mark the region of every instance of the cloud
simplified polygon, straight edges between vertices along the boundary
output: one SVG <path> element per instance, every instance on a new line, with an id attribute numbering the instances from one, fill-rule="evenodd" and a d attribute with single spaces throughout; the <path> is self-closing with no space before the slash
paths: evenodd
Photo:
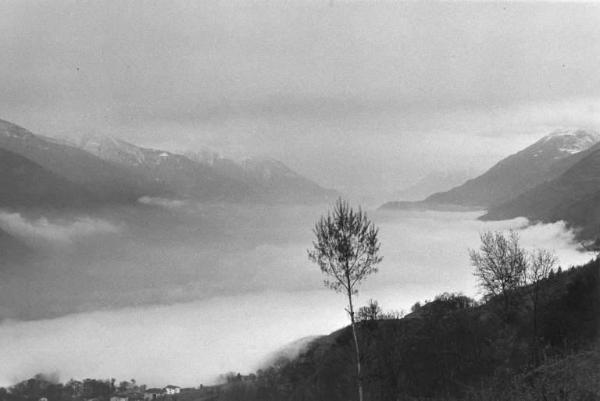
<path id="1" fill-rule="evenodd" d="M 108 234 L 118 232 L 119 228 L 115 225 L 107 221 L 86 217 L 82 217 L 71 220 L 65 220 L 49 221 L 46 217 L 42 217 L 32 220 L 23 217 L 20 213 L 0 212 L 0 228 L 9 233 L 22 239 L 30 245 L 46 247 L 61 246 L 68 246 L 84 238 L 100 234 Z"/>
<path id="2" fill-rule="evenodd" d="M 406 302 L 405 290 L 412 294 L 430 297 L 445 291 L 462 291 L 471 296 L 477 295 L 477 285 L 468 256 L 468 250 L 478 248 L 480 244 L 479 234 L 487 230 L 503 230 L 515 229 L 520 235 L 522 244 L 526 249 L 543 248 L 554 250 L 563 266 L 582 264 L 588 261 L 593 254 L 578 251 L 579 245 L 575 239 L 575 232 L 567 228 L 564 222 L 531 225 L 526 218 L 518 218 L 511 220 L 485 222 L 475 219 L 482 213 L 412 212 L 377 212 L 373 216 L 379 225 L 384 259 L 379 273 L 366 283 L 365 288 L 376 292 L 382 289 L 402 286 L 402 292 L 395 295 L 397 299 L 400 295 Z M 393 300 L 394 308 L 405 308 L 405 304 Z"/>
<path id="3" fill-rule="evenodd" d="M 185 386 L 194 386 L 214 382 L 221 373 L 232 371 L 248 373 L 260 367 L 266 355 L 278 350 L 300 337 L 316 334 L 327 334 L 346 323 L 342 299 L 325 290 L 294 293 L 271 292 L 214 298 L 210 300 L 166 306 L 134 308 L 71 315 L 56 319 L 25 322 L 6 321 L 0 325 L 0 386 L 28 378 L 39 372 L 60 372 L 61 379 L 92 377 L 96 378 L 115 377 L 119 379 L 135 378 L 138 382 L 161 387 L 169 383 Z"/>
<path id="4" fill-rule="evenodd" d="M 155 197 L 144 196 L 140 198 L 139 197 L 138 202 L 142 204 L 163 207 L 167 209 L 174 209 L 181 208 L 186 205 L 186 202 L 181 200 L 177 200 Z"/>
<path id="5" fill-rule="evenodd" d="M 175 384 L 195 386 L 216 379 L 218 375 L 230 371 L 250 372 L 270 360 L 267 356 L 283 348 L 293 351 L 300 347 L 285 346 L 301 337 L 328 333 L 347 324 L 344 297 L 324 288 L 322 273 L 306 259 L 306 248 L 310 246 L 312 224 L 321 211 L 311 208 L 249 208 L 245 209 L 203 210 L 197 215 L 190 211 L 179 224 L 171 226 L 169 220 L 180 216 L 158 214 L 154 210 L 132 215 L 127 223 L 129 235 L 122 235 L 106 244 L 103 238 L 92 237 L 84 255 L 70 258 L 55 256 L 39 265 L 39 274 L 0 284 L 0 303 L 7 308 L 6 315 L 15 318 L 35 315 L 32 321 L 4 321 L 0 326 L 0 385 L 26 378 L 38 372 L 60 371 L 62 379 L 92 377 L 134 378 L 151 385 Z M 385 310 L 408 310 L 411 305 L 440 293 L 461 291 L 470 296 L 478 296 L 477 283 L 469 263 L 468 249 L 479 247 L 479 233 L 485 230 L 517 229 L 526 248 L 542 247 L 555 250 L 563 267 L 586 262 L 593 255 L 577 251 L 573 233 L 562 223 L 530 225 L 526 219 L 492 222 L 477 221 L 478 213 L 416 212 L 377 212 L 369 213 L 380 229 L 383 261 L 378 272 L 362 285 L 355 304 L 360 307 L 370 298 L 377 299 Z M 143 221 L 143 228 L 134 227 L 133 221 Z"/>

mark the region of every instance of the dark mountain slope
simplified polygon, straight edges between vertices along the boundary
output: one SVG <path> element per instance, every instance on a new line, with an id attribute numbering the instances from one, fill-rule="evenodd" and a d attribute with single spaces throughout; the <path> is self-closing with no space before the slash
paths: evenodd
<path id="1" fill-rule="evenodd" d="M 597 228 L 600 221 L 600 149 L 596 147 L 585 153 L 585 157 L 579 161 L 559 177 L 538 186 L 509 201 L 492 208 L 481 219 L 492 220 L 506 219 L 523 216 L 533 220 L 538 220 L 548 222 L 563 220 L 574 226 L 585 228 L 584 237 L 600 232 Z"/>
<path id="2" fill-rule="evenodd" d="M 259 202 L 308 203 L 325 201 L 336 197 L 335 191 L 326 190 L 310 180 L 296 173 L 279 161 L 268 159 L 248 159 L 240 163 L 208 153 L 187 153 L 183 155 L 159 150 L 140 147 L 118 139 L 98 136 L 88 136 L 81 142 L 81 148 L 103 159 L 130 169 L 154 182 L 159 183 L 178 196 L 206 200 Z"/>
<path id="3" fill-rule="evenodd" d="M 89 136 L 84 138 L 80 145 L 82 149 L 102 159 L 116 164 L 159 185 L 178 197 L 191 197 L 205 201 L 214 201 L 218 200 L 231 201 L 242 201 L 256 198 L 255 190 L 251 185 L 235 178 L 229 177 L 216 171 L 211 166 L 196 162 L 185 156 L 165 151 L 140 147 L 118 139 L 100 136 Z"/>
<path id="4" fill-rule="evenodd" d="M 158 195 L 166 193 L 163 188 L 141 176 L 119 166 L 108 162 L 78 148 L 47 138 L 33 134 L 25 129 L 14 124 L 0 120 L 0 148 L 16 153 L 34 162 L 44 168 L 64 178 L 73 183 L 84 187 L 97 199 L 108 201 L 124 202 L 135 201 L 142 195 Z"/>
<path id="5" fill-rule="evenodd" d="M 425 203 L 440 204 L 453 204 L 465 206 L 473 206 L 485 208 L 504 203 L 539 184 L 556 178 L 581 159 L 581 153 L 593 146 L 600 140 L 600 135 L 594 132 L 581 130 L 559 130 L 548 135 L 521 151 L 502 160 L 482 175 L 469 181 L 462 185 L 446 192 L 434 194 L 425 199 Z"/>
<path id="6" fill-rule="evenodd" d="M 4 274 L 12 270 L 20 268 L 21 263 L 29 259 L 33 254 L 33 250 L 22 241 L 1 229 L 0 230 L 0 249 L 2 253 L 2 258 L 0 258 L 0 280 L 2 280 Z"/>
<path id="7" fill-rule="evenodd" d="M 83 187 L 69 181 L 18 154 L 0 148 L 0 207 L 13 209 L 30 208 L 65 208 L 80 207 L 94 201 L 93 195 Z"/>
<path id="8" fill-rule="evenodd" d="M 295 202 L 306 203 L 331 201 L 340 195 L 335 191 L 325 189 L 316 183 L 297 173 L 281 162 L 273 159 L 263 158 L 264 159 L 252 158 L 244 161 L 240 164 L 242 168 L 244 180 L 252 183 L 252 185 L 259 189 L 262 198 L 277 202 L 290 203 Z"/>
<path id="9" fill-rule="evenodd" d="M 394 193 L 395 199 L 403 201 L 417 201 L 425 198 L 433 194 L 449 190 L 464 183 L 476 174 L 466 171 L 437 171 L 424 176 L 415 183 Z"/>
<path id="10" fill-rule="evenodd" d="M 600 378 L 597 368 L 590 365 L 597 357 L 597 344 L 600 319 L 600 261 L 596 260 L 584 266 L 554 275 L 542 282 L 542 294 L 538 308 L 538 325 L 540 366 L 532 367 L 532 307 L 527 287 L 519 290 L 520 303 L 508 321 L 500 316 L 498 300 L 493 299 L 482 305 L 473 306 L 462 296 L 444 295 L 425 305 L 415 312 L 400 320 L 377 320 L 360 323 L 359 334 L 363 359 L 365 398 L 371 401 L 405 400 L 544 400 L 541 388 L 532 388 L 533 398 L 527 398 L 533 385 L 554 380 L 547 388 L 549 393 L 568 394 L 562 400 L 598 399 L 600 389 L 582 387 L 582 383 L 595 383 L 593 377 Z M 311 400 L 346 401 L 356 399 L 355 369 L 351 330 L 347 327 L 330 335 L 317 339 L 298 358 L 257 372 L 256 376 L 224 386 L 220 399 L 224 401 L 243 399 L 247 401 Z M 593 376 L 580 379 L 579 384 L 570 377 L 561 378 L 555 374 L 559 369 L 557 363 L 562 365 L 561 370 L 570 365 L 581 374 Z M 593 398 L 576 398 L 583 394 Z"/>
<path id="11" fill-rule="evenodd" d="M 336 192 L 327 190 L 294 172 L 281 163 L 270 160 L 252 160 L 239 164 L 223 159 L 207 161 L 205 158 L 199 161 L 187 156 L 159 150 L 144 148 L 116 139 L 99 136 L 88 136 L 77 145 L 34 134 L 14 124 L 0 120 L 0 148 L 21 155 L 56 175 L 84 188 L 97 200 L 105 202 L 134 202 L 144 196 L 191 198 L 203 201 L 309 203 L 326 201 L 335 196 Z"/>
<path id="12" fill-rule="evenodd" d="M 257 199 L 263 202 L 286 203 L 314 203 L 330 201 L 340 195 L 336 191 L 323 188 L 313 181 L 297 173 L 280 161 L 268 158 L 249 158 L 238 162 L 210 152 L 190 152 L 185 154 L 194 161 L 210 166 L 220 174 L 248 184 L 255 189 Z"/>

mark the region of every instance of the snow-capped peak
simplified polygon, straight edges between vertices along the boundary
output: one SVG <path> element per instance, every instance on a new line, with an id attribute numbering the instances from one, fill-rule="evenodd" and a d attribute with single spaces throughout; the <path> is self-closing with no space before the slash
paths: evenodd
<path id="1" fill-rule="evenodd" d="M 600 135 L 598 132 L 579 129 L 558 129 L 542 138 L 541 142 L 545 144 L 551 144 L 556 147 L 557 150 L 563 153 L 574 154 L 578 153 L 587 149 L 599 142 L 600 142 Z"/>
<path id="2" fill-rule="evenodd" d="M 80 143 L 81 148 L 104 159 L 119 162 L 125 162 L 140 165 L 145 163 L 145 156 L 142 149 L 129 143 L 113 137 L 91 134 L 83 137 Z"/>

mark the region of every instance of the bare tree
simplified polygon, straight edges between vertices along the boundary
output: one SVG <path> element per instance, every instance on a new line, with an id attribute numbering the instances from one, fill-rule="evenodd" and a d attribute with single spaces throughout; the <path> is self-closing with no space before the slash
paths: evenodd
<path id="1" fill-rule="evenodd" d="M 486 296 L 502 296 L 505 314 L 507 317 L 511 306 L 511 296 L 515 289 L 522 283 L 523 277 L 527 264 L 527 255 L 525 250 L 520 247 L 518 234 L 512 230 L 506 235 L 501 232 L 494 232 L 488 231 L 480 234 L 481 244 L 479 251 L 469 250 L 471 262 L 475 269 L 474 274 L 479 280 L 480 285 L 486 293 Z"/>
<path id="2" fill-rule="evenodd" d="M 366 306 L 360 307 L 357 313 L 357 319 L 355 320 L 362 321 L 371 321 L 380 319 L 383 315 L 383 311 L 376 300 L 370 299 Z"/>
<path id="3" fill-rule="evenodd" d="M 524 272 L 524 282 L 530 286 L 530 294 L 533 307 L 533 346 L 532 355 L 533 363 L 537 365 L 538 359 L 538 326 L 537 328 L 539 298 L 542 290 L 541 282 L 549 277 L 551 270 L 556 266 L 558 259 L 554 253 L 545 249 L 538 249 L 529 254 L 529 262 L 527 267 Z"/>
<path id="4" fill-rule="evenodd" d="M 338 199 L 332 211 L 318 221 L 313 229 L 316 239 L 313 243 L 313 248 L 307 252 L 310 260 L 317 264 L 328 277 L 325 281 L 326 286 L 340 293 L 344 293 L 348 299 L 348 307 L 347 311 L 350 317 L 356 356 L 358 390 L 359 400 L 363 401 L 363 393 L 361 371 L 361 360 L 353 306 L 353 295 L 357 294 L 359 284 L 371 274 L 377 272 L 377 265 L 382 259 L 379 255 L 380 244 L 378 238 L 378 230 L 361 209 L 353 210 L 346 201 Z"/>

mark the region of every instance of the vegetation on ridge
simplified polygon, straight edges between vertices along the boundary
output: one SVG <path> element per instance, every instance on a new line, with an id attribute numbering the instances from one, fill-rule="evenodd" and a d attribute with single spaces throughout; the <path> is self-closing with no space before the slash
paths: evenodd
<path id="1" fill-rule="evenodd" d="M 408 315 L 400 318 L 396 315 L 383 313 L 375 300 L 359 310 L 356 324 L 361 354 L 364 399 L 371 401 L 405 400 L 526 401 L 590 401 L 600 399 L 600 344 L 597 339 L 600 326 L 600 258 L 567 270 L 547 268 L 553 264 L 553 255 L 537 250 L 528 257 L 518 285 L 508 288 L 510 313 L 506 311 L 505 299 L 501 292 L 485 297 L 479 302 L 460 294 L 441 294 L 433 300 L 415 304 Z M 230 373 L 223 384 L 211 388 L 192 389 L 179 395 L 177 401 L 297 401 L 345 401 L 357 399 L 353 334 L 350 327 L 345 327 L 327 336 L 316 338 L 297 358 L 279 359 L 271 366 L 246 376 Z M 88 379 L 78 383 L 88 384 L 75 392 L 71 382 L 64 385 L 36 377 L 7 389 L 0 389 L 0 401 L 39 401 L 41 397 L 51 401 L 105 401 L 118 392 L 114 382 Z M 505 238 L 502 234 L 488 234 L 492 239 Z"/>
<path id="2" fill-rule="evenodd" d="M 504 298 L 499 294 L 479 303 L 461 294 L 442 294 L 424 305 L 415 304 L 412 313 L 401 319 L 380 318 L 363 320 L 358 325 L 359 340 L 362 352 L 364 393 L 366 400 L 491 400 L 506 401 L 529 400 L 597 400 L 600 396 L 600 372 L 597 368 L 600 355 L 598 332 L 600 325 L 600 258 L 582 266 L 565 271 L 552 271 L 535 285 L 531 281 L 510 290 L 513 301 L 510 318 L 506 319 Z M 347 327 L 313 342 L 297 359 L 283 361 L 246 379 L 235 380 L 224 386 L 218 398 L 223 401 L 243 400 L 248 401 L 318 400 L 343 401 L 356 399 L 352 336 L 351 329 Z M 536 330 L 532 331 L 535 313 Z"/>

